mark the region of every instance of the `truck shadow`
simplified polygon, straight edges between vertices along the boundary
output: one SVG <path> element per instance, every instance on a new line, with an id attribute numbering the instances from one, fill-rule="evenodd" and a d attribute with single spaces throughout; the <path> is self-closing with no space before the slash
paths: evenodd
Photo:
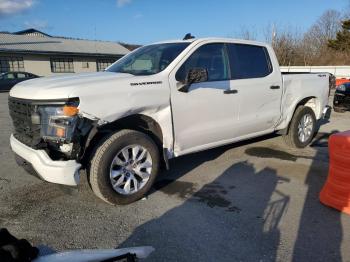
<path id="1" fill-rule="evenodd" d="M 184 201 L 181 205 L 168 211 L 161 216 L 137 227 L 130 237 L 122 243 L 121 247 L 148 245 L 153 245 L 157 249 L 147 261 L 282 261 L 342 261 L 341 246 L 343 238 L 340 213 L 321 204 L 318 199 L 319 193 L 327 177 L 328 169 L 319 166 L 319 154 L 324 154 L 322 147 L 330 134 L 321 134 L 312 142 L 316 153 L 308 172 L 305 177 L 305 183 L 307 187 L 304 205 L 296 210 L 287 211 L 291 197 L 277 189 L 279 184 L 290 183 L 289 179 L 277 175 L 277 171 L 268 167 L 257 171 L 252 164 L 246 161 L 237 163 L 228 168 L 213 181 L 198 188 L 193 183 L 177 180 L 184 174 L 206 161 L 212 160 L 218 157 L 227 149 L 238 146 L 237 144 L 195 154 L 186 159 L 180 159 L 181 164 L 174 166 L 169 177 L 162 177 L 155 185 L 155 189 L 169 196 Z M 283 219 L 286 215 L 294 217 L 298 227 L 295 242 L 287 237 L 281 238 L 281 231 L 285 230 L 284 235 L 289 236 L 290 227 L 283 224 Z M 270 158 L 275 156 L 269 155 L 260 154 L 264 158 Z M 251 139 L 238 145 L 252 143 Z M 288 158 L 283 160 L 295 162 L 297 160 Z M 301 217 L 291 213 L 300 212 Z M 280 159 L 280 152 L 275 157 Z"/>
<path id="2" fill-rule="evenodd" d="M 164 183 L 156 184 L 157 189 L 166 194 L 185 201 L 182 205 L 172 209 L 160 217 L 152 220 L 138 227 L 128 239 L 120 247 L 143 245 L 153 245 L 157 251 L 150 257 L 148 261 L 258 261 L 262 258 L 274 261 L 280 240 L 279 224 L 288 206 L 289 197 L 275 189 L 278 183 L 289 183 L 287 179 L 278 177 L 275 170 L 268 168 L 258 171 L 248 162 L 240 162 L 228 168 L 215 180 L 198 189 L 191 183 L 166 179 Z"/>
<path id="3" fill-rule="evenodd" d="M 242 141 L 212 149 L 190 154 L 183 156 L 178 157 L 174 159 L 170 159 L 170 170 L 163 170 L 157 179 L 155 185 L 149 194 L 151 194 L 157 191 L 162 189 L 162 187 L 166 186 L 171 183 L 177 180 L 202 164 L 206 162 L 214 160 L 218 158 L 227 151 L 233 148 L 237 148 L 243 146 L 275 138 L 279 136 L 275 134 L 269 134 L 264 136 Z"/>

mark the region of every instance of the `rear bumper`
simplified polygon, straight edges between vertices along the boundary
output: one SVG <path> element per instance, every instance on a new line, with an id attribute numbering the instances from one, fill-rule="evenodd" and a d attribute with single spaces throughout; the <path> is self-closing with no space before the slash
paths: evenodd
<path id="1" fill-rule="evenodd" d="M 332 109 L 331 107 L 327 105 L 326 107 L 325 105 L 325 107 L 322 114 L 322 118 L 325 119 L 330 119 L 331 114 L 332 110 Z"/>
<path id="2" fill-rule="evenodd" d="M 74 160 L 62 161 L 53 161 L 47 154 L 44 150 L 35 150 L 25 145 L 19 141 L 11 134 L 10 143 L 12 149 L 18 156 L 22 158 L 30 164 L 36 172 L 39 177 L 44 180 L 53 183 L 74 186 L 78 185 L 79 181 L 79 172 L 81 165 Z"/>

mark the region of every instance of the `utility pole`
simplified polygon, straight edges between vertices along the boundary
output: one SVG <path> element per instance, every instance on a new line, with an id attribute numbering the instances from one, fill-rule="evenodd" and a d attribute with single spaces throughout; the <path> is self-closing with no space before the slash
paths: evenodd
<path id="1" fill-rule="evenodd" d="M 276 33 L 275 23 L 273 23 L 272 28 L 272 33 L 271 44 L 273 47 L 275 43 Z"/>

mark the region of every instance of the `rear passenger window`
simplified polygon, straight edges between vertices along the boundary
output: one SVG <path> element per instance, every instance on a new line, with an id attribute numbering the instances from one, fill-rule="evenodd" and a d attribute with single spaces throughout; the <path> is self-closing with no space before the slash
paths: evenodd
<path id="1" fill-rule="evenodd" d="M 231 79 L 240 79 L 257 78 L 264 77 L 268 75 L 272 72 L 272 67 L 270 59 L 267 51 L 265 47 L 251 45 L 239 44 L 228 44 L 231 75 Z"/>

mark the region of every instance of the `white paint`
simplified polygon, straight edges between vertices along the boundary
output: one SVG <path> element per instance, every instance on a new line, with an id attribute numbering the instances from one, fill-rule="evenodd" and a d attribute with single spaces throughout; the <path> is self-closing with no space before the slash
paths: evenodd
<path id="1" fill-rule="evenodd" d="M 145 246 L 143 247 L 139 247 L 116 249 L 95 249 L 97 250 L 90 249 L 80 250 L 76 250 L 61 252 L 39 257 L 33 260 L 33 262 L 64 262 L 68 261 L 73 262 L 97 262 L 115 258 L 129 253 L 131 254 L 135 254 L 138 259 L 144 259 L 148 257 L 155 249 L 150 246 Z"/>
<path id="2" fill-rule="evenodd" d="M 134 76 L 129 74 L 105 72 L 82 74 L 76 74 L 29 80 L 16 85 L 10 92 L 10 96 L 26 99 L 47 100 L 79 97 L 80 101 L 79 108 L 81 114 L 86 117 L 96 119 L 102 124 L 115 121 L 129 115 L 142 114 L 151 117 L 160 125 L 163 135 L 163 147 L 167 148 L 169 158 L 222 145 L 262 135 L 283 129 L 287 126 L 292 117 L 297 104 L 306 97 L 314 97 L 309 103 L 314 110 L 318 120 L 321 116 L 324 108 L 328 104 L 329 82 L 329 74 L 313 74 L 281 75 L 277 59 L 271 47 L 263 43 L 241 40 L 214 38 L 205 39 L 189 40 L 190 44 L 165 70 L 157 74 L 148 76 Z M 266 47 L 270 55 L 273 71 L 270 75 L 262 78 L 199 83 L 191 85 L 189 93 L 178 92 L 179 84 L 174 77 L 178 69 L 197 48 L 207 43 L 236 43 L 257 45 Z M 236 89 L 238 94 L 223 94 L 226 89 Z M 153 84 L 141 85 L 131 85 L 139 82 L 157 82 Z M 280 86 L 280 89 L 269 89 L 272 85 Z"/>
<path id="3" fill-rule="evenodd" d="M 283 94 L 281 104 L 282 112 L 280 121 L 276 124 L 276 130 L 280 130 L 287 127 L 293 115 L 298 103 L 304 99 L 310 97 L 314 97 L 314 99 L 308 102 L 310 106 L 315 112 L 316 119 L 321 119 L 324 108 L 328 105 L 329 87 L 329 76 L 327 75 L 321 77 L 317 74 L 298 74 L 294 75 L 293 74 L 289 75 L 283 75 Z"/>
<path id="4" fill-rule="evenodd" d="M 79 181 L 79 170 L 81 166 L 75 160 L 63 161 L 53 161 L 47 154 L 44 150 L 35 150 L 27 146 L 20 142 L 11 134 L 10 141 L 11 149 L 18 155 L 30 163 L 41 178 L 48 182 L 67 185 L 74 186 L 78 185 Z"/>

